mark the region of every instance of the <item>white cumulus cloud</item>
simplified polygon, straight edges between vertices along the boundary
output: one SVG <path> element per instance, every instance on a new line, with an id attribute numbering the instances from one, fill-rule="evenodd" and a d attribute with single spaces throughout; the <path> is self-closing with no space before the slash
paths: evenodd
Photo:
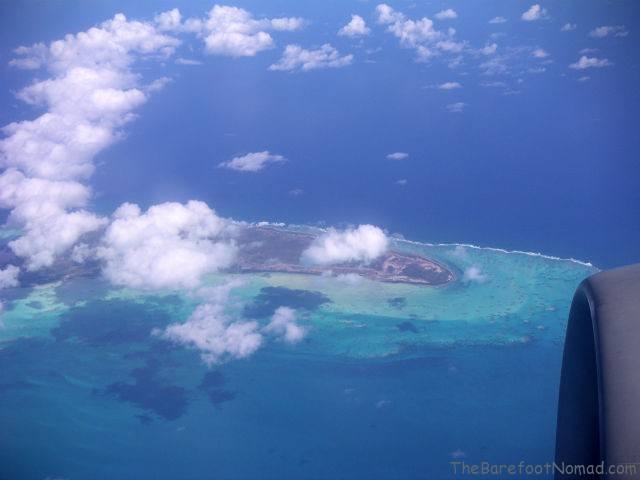
<path id="1" fill-rule="evenodd" d="M 352 13 L 350 22 L 345 25 L 338 31 L 338 35 L 351 37 L 364 36 L 368 35 L 370 33 L 370 29 L 366 25 L 366 21 L 360 16 Z"/>
<path id="2" fill-rule="evenodd" d="M 480 53 L 484 55 L 492 55 L 496 53 L 498 46 L 495 42 L 491 44 L 485 45 L 484 47 L 480 49 Z"/>
<path id="3" fill-rule="evenodd" d="M 569 68 L 580 70 L 591 68 L 600 68 L 610 66 L 611 64 L 608 59 L 604 58 L 590 57 L 584 55 L 579 58 L 579 60 L 569 65 Z"/>
<path id="4" fill-rule="evenodd" d="M 12 265 L 8 265 L 3 269 L 0 268 L 0 289 L 15 287 L 19 286 L 18 276 L 20 271 L 19 267 Z"/>
<path id="5" fill-rule="evenodd" d="M 543 49 L 541 48 L 537 48 L 532 51 L 532 55 L 533 57 L 541 59 L 546 58 L 549 56 L 549 53 Z"/>
<path id="6" fill-rule="evenodd" d="M 117 209 L 97 251 L 98 258 L 103 261 L 103 273 L 113 284 L 142 289 L 162 289 L 195 288 L 199 285 L 203 276 L 229 266 L 235 258 L 236 246 L 225 238 L 229 229 L 229 222 L 217 216 L 204 202 L 190 200 L 187 204 L 165 203 L 152 206 L 144 214 L 136 204 L 125 203 Z"/>
<path id="7" fill-rule="evenodd" d="M 547 16 L 547 11 L 538 4 L 533 4 L 530 8 L 521 15 L 521 19 L 525 21 L 535 21 L 543 18 Z"/>
<path id="8" fill-rule="evenodd" d="M 198 66 L 203 65 L 203 62 L 199 61 L 200 60 L 190 59 L 181 57 L 176 59 L 176 64 L 188 66 Z"/>
<path id="9" fill-rule="evenodd" d="M 282 337 L 283 340 L 288 343 L 297 343 L 303 339 L 307 332 L 305 328 L 297 324 L 296 319 L 296 314 L 295 310 L 288 307 L 284 307 L 280 306 L 274 313 L 269 324 L 264 329 L 265 332 L 272 333 Z"/>
<path id="10" fill-rule="evenodd" d="M 621 25 L 616 25 L 614 26 L 601 26 L 596 28 L 591 31 L 589 35 L 594 38 L 602 38 L 610 36 L 621 37 L 626 37 L 629 33 L 625 26 Z"/>
<path id="11" fill-rule="evenodd" d="M 171 15 L 169 19 L 157 18 L 161 25 L 170 25 L 172 30 L 179 31 L 188 31 L 196 33 L 204 40 L 206 52 L 210 54 L 237 57 L 251 57 L 276 45 L 269 31 L 291 31 L 300 29 L 306 24 L 302 18 L 294 17 L 288 17 L 255 19 L 249 11 L 237 7 L 222 5 L 215 5 L 204 19 L 191 18 L 182 23 L 176 21 L 178 15 Z"/>
<path id="12" fill-rule="evenodd" d="M 458 89 L 462 87 L 462 85 L 458 82 L 446 82 L 439 85 L 438 84 L 438 89 L 443 90 L 449 90 Z"/>
<path id="13" fill-rule="evenodd" d="M 259 331 L 259 325 L 254 321 L 235 321 L 225 313 L 224 306 L 228 298 L 230 290 L 235 287 L 235 283 L 231 283 L 214 288 L 209 294 L 211 298 L 205 303 L 199 305 L 184 323 L 174 323 L 168 326 L 163 330 L 154 330 L 155 335 L 178 344 L 197 349 L 200 353 L 201 359 L 208 365 L 222 362 L 229 359 L 236 359 L 248 357 L 260 348 L 263 343 L 263 337 Z"/>
<path id="14" fill-rule="evenodd" d="M 418 61 L 425 61 L 441 52 L 454 53 L 459 53 L 466 45 L 462 42 L 455 41 L 455 29 L 450 29 L 441 31 L 436 29 L 432 20 L 427 17 L 416 20 L 409 19 L 402 13 L 395 10 L 387 4 L 378 4 L 376 10 L 378 23 L 387 26 L 387 31 L 398 37 L 401 47 L 415 49 Z"/>
<path id="15" fill-rule="evenodd" d="M 303 263 L 318 265 L 329 265 L 350 262 L 369 262 L 377 258 L 386 252 L 389 245 L 389 241 L 385 233 L 378 227 L 366 224 L 354 228 L 350 228 L 340 231 L 332 228 L 314 240 L 310 246 L 303 253 L 301 259 Z"/>
<path id="16" fill-rule="evenodd" d="M 577 25 L 573 23 L 567 22 L 562 26 L 560 30 L 563 32 L 567 32 L 575 30 L 577 27 Z"/>
<path id="17" fill-rule="evenodd" d="M 268 151 L 247 153 L 246 155 L 235 157 L 228 161 L 219 164 L 218 166 L 242 172 L 256 172 L 265 168 L 268 164 L 285 162 L 287 160 L 281 155 L 273 154 Z"/>
<path id="18" fill-rule="evenodd" d="M 269 69 L 273 71 L 292 71 L 296 70 L 307 71 L 318 69 L 346 67 L 351 64 L 353 59 L 353 54 L 342 55 L 334 47 L 329 44 L 324 44 L 320 48 L 313 50 L 307 50 L 298 45 L 287 45 L 280 60 L 276 63 L 271 65 Z"/>
<path id="19" fill-rule="evenodd" d="M 405 152 L 395 152 L 386 155 L 386 158 L 390 160 L 403 160 L 408 158 L 409 154 Z"/>
<path id="20" fill-rule="evenodd" d="M 502 24 L 507 22 L 507 20 L 505 17 L 501 16 L 496 16 L 489 20 L 488 24 Z"/>
<path id="21" fill-rule="evenodd" d="M 451 113 L 462 113 L 466 107 L 467 105 L 466 103 L 462 102 L 457 102 L 450 104 L 446 105 L 446 109 Z"/>
<path id="22" fill-rule="evenodd" d="M 456 11 L 450 8 L 443 10 L 435 14 L 435 18 L 439 20 L 455 19 L 459 16 L 458 15 Z"/>

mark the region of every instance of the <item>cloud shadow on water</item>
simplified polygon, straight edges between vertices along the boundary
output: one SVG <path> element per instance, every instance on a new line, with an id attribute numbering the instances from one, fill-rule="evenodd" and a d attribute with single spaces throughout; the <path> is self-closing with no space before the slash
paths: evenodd
<path id="1" fill-rule="evenodd" d="M 102 393 L 116 398 L 120 401 L 130 403 L 146 411 L 151 412 L 166 420 L 174 420 L 179 418 L 186 412 L 188 404 L 187 391 L 179 386 L 163 384 L 158 378 L 159 362 L 150 359 L 145 366 L 132 370 L 131 374 L 135 383 L 129 383 L 120 381 L 108 385 Z M 143 423 L 149 423 L 151 417 L 147 415 L 135 415 Z"/>
<path id="2" fill-rule="evenodd" d="M 204 375 L 199 388 L 208 396 L 210 402 L 216 407 L 220 407 L 223 403 L 231 401 L 235 399 L 237 392 L 223 388 L 222 387 L 226 384 L 226 380 L 220 371 L 210 371 Z"/>
<path id="3" fill-rule="evenodd" d="M 59 326 L 52 329 L 51 333 L 58 342 L 74 338 L 94 346 L 103 346 L 114 345 L 132 342 L 144 342 L 148 340 L 153 328 L 165 326 L 170 320 L 167 314 L 149 305 L 123 300 L 96 300 L 79 307 L 74 307 L 62 318 Z"/>
<path id="4" fill-rule="evenodd" d="M 329 297 L 320 292 L 307 290 L 291 289 L 284 287 L 264 287 L 251 303 L 245 306 L 243 314 L 247 318 L 263 318 L 272 315 L 278 307 L 284 306 L 296 309 L 304 309 L 310 311 L 316 310 L 322 305 L 326 303 L 331 303 Z"/>

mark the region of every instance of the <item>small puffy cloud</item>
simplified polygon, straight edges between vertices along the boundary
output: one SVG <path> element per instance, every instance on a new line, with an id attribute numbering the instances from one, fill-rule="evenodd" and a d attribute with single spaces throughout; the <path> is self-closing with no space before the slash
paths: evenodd
<path id="1" fill-rule="evenodd" d="M 406 179 L 399 179 L 394 183 L 400 186 L 406 186 L 408 184 L 408 180 Z"/>
<path id="2" fill-rule="evenodd" d="M 578 26 L 574 23 L 571 23 L 567 22 L 561 27 L 560 31 L 563 32 L 567 32 L 575 30 L 577 27 Z"/>
<path id="3" fill-rule="evenodd" d="M 302 253 L 302 263 L 316 265 L 330 265 L 351 262 L 369 262 L 376 259 L 387 251 L 389 245 L 389 241 L 385 233 L 378 227 L 371 225 L 361 225 L 356 228 L 349 228 L 341 231 L 331 228 L 314 240 L 310 246 Z"/>
<path id="4" fill-rule="evenodd" d="M 462 87 L 461 83 L 455 82 L 446 82 L 439 85 L 438 84 L 438 89 L 443 90 L 449 90 L 458 89 Z"/>
<path id="5" fill-rule="evenodd" d="M 265 332 L 274 334 L 282 337 L 283 340 L 288 343 L 297 343 L 303 339 L 307 332 L 305 328 L 296 323 L 296 314 L 295 310 L 288 307 L 278 307 L 274 313 L 269 324 L 264 329 Z"/>
<path id="6" fill-rule="evenodd" d="M 594 38 L 602 38 L 610 36 L 619 37 L 626 37 L 629 33 L 625 26 L 621 25 L 617 25 L 615 26 L 601 26 L 596 28 L 591 31 L 589 35 Z"/>
<path id="7" fill-rule="evenodd" d="M 549 56 L 549 53 L 545 51 L 545 50 L 541 48 L 536 48 L 538 49 L 534 49 L 531 54 L 532 54 L 533 57 L 541 59 L 545 58 Z"/>
<path id="8" fill-rule="evenodd" d="M 435 44 L 436 48 L 444 52 L 454 53 L 458 53 L 462 51 L 466 44 L 463 42 L 458 42 L 450 40 L 443 40 L 439 41 Z"/>
<path id="9" fill-rule="evenodd" d="M 489 57 L 489 59 L 481 63 L 479 67 L 484 75 L 498 75 L 503 74 L 509 71 L 508 61 L 511 59 L 511 55 L 494 55 Z"/>
<path id="10" fill-rule="evenodd" d="M 0 289 L 15 287 L 19 286 L 18 276 L 20 271 L 19 267 L 12 265 L 7 265 L 4 269 L 0 269 Z"/>
<path id="11" fill-rule="evenodd" d="M 591 77 L 589 76 L 583 76 L 576 79 L 580 82 L 585 82 L 589 80 L 590 80 Z"/>
<path id="12" fill-rule="evenodd" d="M 456 11 L 450 8 L 443 10 L 435 14 L 435 18 L 439 20 L 456 19 L 458 16 Z"/>
<path id="13" fill-rule="evenodd" d="M 488 24 L 502 24 L 507 22 L 507 20 L 505 17 L 501 16 L 496 16 L 489 20 Z"/>
<path id="14" fill-rule="evenodd" d="M 521 19 L 525 21 L 534 21 L 538 20 L 547 16 L 547 11 L 538 4 L 533 4 L 530 8 L 521 15 Z"/>
<path id="15" fill-rule="evenodd" d="M 199 66 L 203 64 L 204 63 L 198 60 L 190 59 L 180 57 L 176 59 L 175 63 L 180 65 L 191 66 Z"/>
<path id="16" fill-rule="evenodd" d="M 225 314 L 223 304 L 206 303 L 198 306 L 185 323 L 175 323 L 170 325 L 163 331 L 153 331 L 156 335 L 173 342 L 197 349 L 200 353 L 201 358 L 208 366 L 229 359 L 236 359 L 248 357 L 260 348 L 264 340 L 258 329 L 258 325 L 256 321 L 247 322 L 233 321 Z"/>
<path id="17" fill-rule="evenodd" d="M 242 172 L 256 172 L 265 168 L 268 164 L 285 162 L 287 160 L 281 155 L 273 154 L 268 151 L 263 151 L 259 152 L 255 152 L 233 158 L 227 162 L 220 163 L 218 166 Z"/>
<path id="18" fill-rule="evenodd" d="M 395 10 L 387 4 L 379 4 L 376 9 L 378 23 L 387 26 L 387 31 L 399 39 L 400 45 L 405 48 L 411 48 L 415 50 L 417 55 L 416 61 L 426 61 L 440 52 L 453 53 L 459 53 L 464 47 L 465 43 L 455 41 L 455 30 L 451 28 L 447 30 L 437 30 L 432 20 L 427 17 L 417 20 L 408 19 L 404 14 Z"/>
<path id="19" fill-rule="evenodd" d="M 235 257 L 236 248 L 233 243 L 224 239 L 229 227 L 228 222 L 218 216 L 204 202 L 190 201 L 186 204 L 166 203 L 152 206 L 144 214 L 136 204 L 125 203 L 117 209 L 97 251 L 97 257 L 103 261 L 103 273 L 113 284 L 142 289 L 161 289 L 194 288 L 199 285 L 203 276 L 230 266 Z"/>
<path id="20" fill-rule="evenodd" d="M 24 70 L 35 70 L 40 68 L 47 63 L 48 47 L 43 43 L 38 43 L 28 47 L 26 46 L 21 46 L 13 50 L 17 57 L 9 60 L 9 65 L 12 67 Z"/>
<path id="21" fill-rule="evenodd" d="M 281 17 L 279 18 L 274 18 L 269 21 L 271 28 L 276 31 L 294 31 L 302 29 L 308 22 L 302 18 L 298 17 Z"/>
<path id="22" fill-rule="evenodd" d="M 215 5 L 209 12 L 205 19 L 189 19 L 182 24 L 178 25 L 177 29 L 195 32 L 203 38 L 205 43 L 205 51 L 210 54 L 237 57 L 245 57 L 254 56 L 258 53 L 274 47 L 274 41 L 268 31 L 292 31 L 302 28 L 305 23 L 303 19 L 292 17 L 255 19 L 251 13 L 241 8 L 221 5 Z"/>
<path id="23" fill-rule="evenodd" d="M 480 86 L 488 88 L 506 88 L 507 84 L 505 82 L 501 81 L 487 81 L 489 82 L 484 82 L 480 83 Z"/>
<path id="24" fill-rule="evenodd" d="M 161 77 L 154 80 L 150 83 L 144 86 L 144 92 L 156 92 L 161 91 L 164 87 L 173 82 L 173 79 L 168 77 Z"/>
<path id="25" fill-rule="evenodd" d="M 590 57 L 584 55 L 579 58 L 579 60 L 569 65 L 569 68 L 580 70 L 591 68 L 600 68 L 610 66 L 611 64 L 608 59 L 604 58 Z"/>
<path id="26" fill-rule="evenodd" d="M 486 45 L 479 51 L 484 55 L 492 55 L 496 53 L 498 46 L 495 42 L 491 44 Z"/>
<path id="27" fill-rule="evenodd" d="M 176 8 L 172 9 L 172 10 L 160 13 L 153 18 L 157 26 L 160 31 L 177 31 L 181 28 L 182 17 L 181 12 Z"/>
<path id="28" fill-rule="evenodd" d="M 450 104 L 446 105 L 446 109 L 451 113 L 462 113 L 466 107 L 467 105 L 466 103 L 462 102 L 457 102 Z"/>
<path id="29" fill-rule="evenodd" d="M 386 158 L 390 160 L 404 160 L 408 158 L 409 154 L 405 152 L 395 152 L 386 155 Z"/>
<path id="30" fill-rule="evenodd" d="M 294 196 L 299 196 L 304 194 L 304 190 L 300 188 L 295 188 L 289 191 L 289 195 Z"/>
<path id="31" fill-rule="evenodd" d="M 303 48 L 298 45 L 287 45 L 280 60 L 277 63 L 270 65 L 269 70 L 276 71 L 292 71 L 296 70 L 307 71 L 318 69 L 333 68 L 339 68 L 347 66 L 351 64 L 353 59 L 353 54 L 342 55 L 334 47 L 329 44 L 324 44 L 320 48 L 313 50 L 308 50 Z"/>
<path id="32" fill-rule="evenodd" d="M 338 35 L 351 37 L 364 36 L 368 35 L 370 33 L 370 29 L 366 26 L 366 22 L 362 17 L 358 15 L 352 14 L 350 22 L 345 25 L 338 31 Z"/>
<path id="33" fill-rule="evenodd" d="M 479 267 L 475 266 L 470 266 L 464 270 L 463 277 L 463 281 L 469 283 L 473 282 L 478 283 L 485 283 L 488 279 L 487 275 L 485 275 Z"/>

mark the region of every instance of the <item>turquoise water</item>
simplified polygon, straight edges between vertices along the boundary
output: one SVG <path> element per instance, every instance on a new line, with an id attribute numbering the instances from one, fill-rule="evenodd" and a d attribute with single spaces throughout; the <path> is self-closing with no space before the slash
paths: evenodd
<path id="1" fill-rule="evenodd" d="M 249 358 L 206 366 L 196 351 L 151 334 L 152 330 L 186 320 L 198 302 L 184 292 L 145 293 L 113 288 L 98 278 L 73 278 L 33 288 L 3 291 L 6 305 L 0 337 L 0 479 L 331 478 L 450 478 L 452 461 L 511 463 L 543 463 L 552 460 L 558 382 L 565 323 L 572 294 L 579 281 L 596 270 L 587 264 L 528 254 L 450 245 L 430 245 L 394 240 L 396 249 L 425 254 L 446 263 L 457 272 L 458 281 L 438 287 L 378 283 L 362 279 L 283 274 L 219 275 L 206 279 L 211 286 L 241 277 L 243 284 L 233 290 L 226 312 L 236 318 L 251 316 L 264 325 L 275 306 L 294 306 L 309 334 L 295 346 L 272 340 Z M 476 282 L 463 279 L 470 266 L 478 269 Z"/>

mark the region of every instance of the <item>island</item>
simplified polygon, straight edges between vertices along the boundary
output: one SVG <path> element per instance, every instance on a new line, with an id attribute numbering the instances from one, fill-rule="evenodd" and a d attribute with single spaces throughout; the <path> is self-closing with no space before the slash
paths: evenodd
<path id="1" fill-rule="evenodd" d="M 443 285 L 456 279 L 454 272 L 437 261 L 419 255 L 390 250 L 370 263 L 346 263 L 329 266 L 304 265 L 300 261 L 302 253 L 316 238 L 315 234 L 278 228 L 270 226 L 252 226 L 242 228 L 237 240 L 240 251 L 239 258 L 234 270 L 241 273 L 266 272 L 277 272 L 319 275 L 330 273 L 334 275 L 355 274 L 369 279 L 383 282 L 425 285 Z"/>

